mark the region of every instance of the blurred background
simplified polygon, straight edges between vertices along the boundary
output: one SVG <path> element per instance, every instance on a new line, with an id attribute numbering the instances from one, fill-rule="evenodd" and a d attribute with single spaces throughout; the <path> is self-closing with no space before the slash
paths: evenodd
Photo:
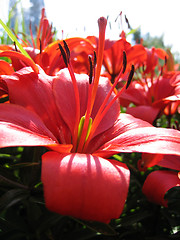
<path id="1" fill-rule="evenodd" d="M 180 19 L 179 8 L 180 4 L 179 0 L 163 1 L 165 0 L 154 0 L 148 1 L 138 0 L 134 1 L 128 0 L 125 1 L 121 0 L 109 0 L 111 1 L 97 0 L 86 1 L 80 0 L 68 0 L 64 1 L 50 0 L 0 0 L 0 17 L 6 24 L 9 19 L 9 14 L 11 14 L 11 28 L 15 28 L 16 24 L 20 29 L 22 17 L 26 27 L 26 32 L 28 32 L 29 24 L 30 20 L 34 27 L 33 31 L 35 31 L 35 26 L 38 26 L 42 7 L 45 7 L 47 16 L 49 20 L 53 25 L 57 32 L 57 37 L 62 38 L 80 36 L 85 37 L 88 35 L 97 35 L 98 33 L 97 19 L 101 16 L 108 17 L 109 23 L 107 29 L 107 38 L 117 39 L 123 27 L 127 34 L 127 24 L 121 23 L 119 15 L 121 11 L 128 18 L 131 29 L 137 29 L 136 34 L 146 39 L 154 38 L 154 41 L 161 41 L 165 46 L 170 47 L 176 58 L 179 57 L 180 47 L 180 34 L 179 27 Z M 127 39 L 128 41 L 132 41 L 132 36 L 130 35 Z"/>

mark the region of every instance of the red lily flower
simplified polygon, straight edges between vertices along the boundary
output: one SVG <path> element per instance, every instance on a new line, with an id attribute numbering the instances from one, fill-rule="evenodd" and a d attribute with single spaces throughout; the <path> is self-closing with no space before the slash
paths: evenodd
<path id="1" fill-rule="evenodd" d="M 0 60 L 0 75 L 9 75 L 13 73 L 14 71 L 11 65 L 7 62 L 3 60 Z"/>
<path id="2" fill-rule="evenodd" d="M 168 201 L 164 199 L 166 192 L 172 188 L 176 186 L 180 186 L 180 175 L 179 173 L 175 171 L 171 171 L 172 169 L 175 170 L 180 171 L 180 156 L 170 155 L 165 156 L 161 155 L 154 155 L 150 154 L 142 157 L 141 164 L 143 160 L 143 164 L 144 166 L 145 164 L 147 168 L 148 167 L 156 165 L 156 164 L 162 167 L 169 168 L 169 170 L 161 170 L 155 171 L 149 174 L 146 179 L 143 186 L 142 190 L 148 199 L 150 201 L 163 206 L 167 207 L 168 205 Z"/>
<path id="3" fill-rule="evenodd" d="M 146 53 L 144 47 L 141 45 L 140 45 L 130 46 L 132 45 L 128 42 L 127 42 L 125 38 L 121 38 L 120 40 L 116 41 L 115 42 L 112 46 L 104 51 L 104 54 L 103 63 L 105 67 L 105 68 L 110 75 L 113 82 L 116 77 L 117 77 L 121 70 L 123 65 L 123 52 L 125 51 L 127 58 L 127 62 L 128 64 L 126 69 L 129 70 L 131 65 L 135 65 L 140 62 L 143 62 L 146 58 Z"/>
<path id="4" fill-rule="evenodd" d="M 145 48 L 147 55 L 146 61 L 144 61 L 144 64 L 143 62 L 145 69 L 144 74 L 150 74 L 151 78 L 153 78 L 155 69 L 156 68 L 158 67 L 159 72 L 161 69 L 161 67 L 159 63 L 159 59 L 166 60 L 167 60 L 169 56 L 168 55 L 165 51 L 166 50 L 164 50 L 160 48 L 154 48 L 154 47 L 150 49 Z"/>
<path id="5" fill-rule="evenodd" d="M 51 150 L 42 156 L 42 179 L 46 206 L 51 210 L 61 214 L 69 215 L 83 219 L 100 221 L 107 223 L 113 218 L 117 218 L 122 212 L 128 191 L 130 173 L 125 164 L 115 161 L 105 159 L 115 153 L 124 152 L 136 152 L 163 153 L 179 155 L 180 139 L 180 134 L 178 130 L 156 128 L 148 123 L 127 114 L 120 114 L 119 98 L 121 91 L 116 95 L 114 91 L 115 85 L 111 85 L 108 79 L 100 76 L 103 56 L 106 20 L 100 17 L 99 22 L 100 31 L 97 64 L 95 69 L 91 69 L 90 75 L 82 74 L 74 74 L 71 63 L 69 50 L 66 41 L 63 46 L 59 45 L 67 68 L 63 69 L 54 76 L 49 76 L 39 67 L 25 57 L 20 58 L 32 67 L 26 67 L 10 75 L 1 75 L 0 79 L 2 86 L 9 96 L 10 104 L 0 104 L 0 147 L 17 146 L 45 146 Z M 122 90 L 123 91 L 129 84 L 129 80 Z M 94 65 L 90 58 L 90 65 Z"/>
<path id="6" fill-rule="evenodd" d="M 178 79 L 179 79 L 179 72 L 169 72 L 171 73 L 166 73 L 162 76 L 152 79 L 154 80 L 148 79 L 142 79 L 137 81 L 133 81 L 129 88 L 120 96 L 121 104 L 127 107 L 127 113 L 128 113 L 134 116 L 142 119 L 151 123 L 158 117 L 162 115 L 162 114 L 171 115 L 176 112 L 180 102 L 180 87 Z M 137 107 L 128 107 L 129 103 L 134 103 Z"/>
<path id="7" fill-rule="evenodd" d="M 17 35 L 16 34 L 17 39 L 19 39 L 22 43 L 23 48 L 24 48 L 29 55 L 36 63 L 40 63 L 42 61 L 41 58 L 41 54 L 40 54 L 45 48 L 47 46 L 51 43 L 53 39 L 54 33 L 52 30 L 52 25 L 50 25 L 48 20 L 45 15 L 45 9 L 43 8 L 41 12 L 41 18 L 37 30 L 35 39 L 32 32 L 31 23 L 29 28 L 31 37 L 31 43 L 28 39 L 24 40 L 22 39 Z M 15 70 L 18 70 L 20 69 L 25 66 L 21 64 L 23 63 L 16 58 L 14 59 L 12 56 L 11 61 L 12 59 L 12 64 Z M 9 46 L 7 45 L 1 45 L 0 48 L 2 50 L 17 50 L 15 45 L 15 48 L 14 45 Z"/>
<path id="8" fill-rule="evenodd" d="M 102 74 L 106 76 L 112 81 L 110 82 L 114 82 L 116 77 L 120 74 L 121 70 L 123 67 L 123 58 L 124 56 L 123 51 L 124 53 L 125 51 L 127 60 L 126 73 L 130 70 L 131 65 L 138 65 L 146 60 L 146 58 L 147 58 L 145 49 L 142 45 L 138 45 L 132 46 L 131 45 L 125 38 L 126 37 L 122 37 L 122 38 L 116 41 L 117 40 L 112 40 L 106 39 L 105 42 L 104 52 L 103 61 L 103 65 L 105 68 L 105 72 Z M 97 38 L 93 36 L 86 37 L 93 45 L 96 50 L 98 49 L 98 38 Z"/>
<path id="9" fill-rule="evenodd" d="M 93 55 L 94 48 L 90 41 L 88 39 L 77 37 L 73 38 L 66 39 L 69 49 L 71 53 L 71 57 L 73 68 L 76 73 L 87 73 L 89 72 L 88 55 Z M 61 69 L 66 67 L 66 66 L 62 57 L 63 56 L 59 56 L 59 52 L 57 51 L 59 44 L 63 44 L 63 40 L 58 40 L 47 46 L 41 54 L 41 60 L 42 60 L 39 64 L 45 71 L 48 75 L 54 75 Z"/>

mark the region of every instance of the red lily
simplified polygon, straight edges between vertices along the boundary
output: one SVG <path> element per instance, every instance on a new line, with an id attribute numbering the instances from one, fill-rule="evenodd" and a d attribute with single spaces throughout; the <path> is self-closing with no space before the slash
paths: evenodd
<path id="1" fill-rule="evenodd" d="M 125 38 L 122 38 L 117 41 L 109 48 L 104 51 L 104 56 L 103 63 L 107 72 L 110 74 L 112 81 L 113 82 L 116 77 L 117 77 L 121 70 L 123 65 L 123 52 L 125 52 L 127 57 L 127 64 L 128 62 L 127 68 L 127 72 L 132 64 L 135 65 L 140 62 L 143 62 L 146 58 L 146 53 L 144 47 L 141 45 L 140 45 L 130 46 L 132 45 L 128 42 L 127 42 Z"/>
<path id="2" fill-rule="evenodd" d="M 45 9 L 43 8 L 41 12 L 41 18 L 37 30 L 35 39 L 32 32 L 31 23 L 29 28 L 31 37 L 31 43 L 28 39 L 24 40 L 17 36 L 16 37 L 21 40 L 23 48 L 24 48 L 29 55 L 36 63 L 40 63 L 41 55 L 40 53 L 44 50 L 46 46 L 47 46 L 51 43 L 53 39 L 54 33 L 52 30 L 52 25 L 50 25 L 48 20 L 45 15 Z M 11 58 L 13 67 L 17 70 L 18 70 L 25 66 L 23 66 L 21 61 L 17 61 L 19 60 L 16 58 Z M 15 50 L 15 49 L 14 45 L 10 46 L 6 45 L 1 45 L 0 48 L 2 50 Z"/>
<path id="3" fill-rule="evenodd" d="M 116 41 L 117 40 L 112 40 L 106 39 L 105 42 L 104 52 L 103 61 L 103 66 L 105 67 L 105 71 L 103 74 L 107 76 L 108 76 L 112 83 L 113 81 L 114 83 L 116 76 L 117 78 L 120 72 L 123 67 L 123 52 L 127 53 L 126 54 L 127 61 L 126 72 L 128 72 L 129 71 L 132 64 L 134 65 L 138 65 L 146 60 L 146 53 L 145 48 L 141 45 L 137 45 L 131 46 L 131 44 L 124 38 L 126 37 L 122 37 L 122 38 Z M 97 38 L 93 36 L 86 37 L 93 45 L 95 49 L 98 49 L 98 38 Z"/>
<path id="4" fill-rule="evenodd" d="M 164 50 L 160 48 L 155 48 L 153 47 L 150 49 L 145 48 L 147 56 L 146 61 L 144 61 L 144 64 L 143 62 L 145 69 L 144 74 L 150 74 L 151 78 L 153 78 L 155 70 L 155 68 L 158 68 L 159 72 L 161 69 L 161 67 L 159 63 L 159 59 L 165 60 L 165 61 L 167 60 L 169 56 L 168 55 L 165 51 L 166 50 Z"/>
<path id="5" fill-rule="evenodd" d="M 129 88 L 120 96 L 121 104 L 127 107 L 127 112 L 128 113 L 134 116 L 142 119 L 152 123 L 155 119 L 163 114 L 170 115 L 174 114 L 176 112 L 180 102 L 180 86 L 178 81 L 180 74 L 179 72 L 170 72 L 163 74 L 165 75 L 152 79 L 154 80 L 148 79 L 142 79 L 137 81 L 133 81 Z M 137 107 L 128 107 L 129 103 L 134 103 Z"/>
<path id="6" fill-rule="evenodd" d="M 116 153 L 123 152 L 137 152 L 164 153 L 164 148 L 167 154 L 171 154 L 180 155 L 179 149 L 180 145 L 180 134 L 178 130 L 156 128 L 148 123 L 127 114 L 120 114 L 119 98 L 121 91 L 116 95 L 114 92 L 115 85 L 112 86 L 107 78 L 100 77 L 101 68 L 103 59 L 104 40 L 106 21 L 104 18 L 99 18 L 100 31 L 97 64 L 96 69 L 92 69 L 90 76 L 83 74 L 74 74 L 71 64 L 70 55 L 66 42 L 64 42 L 64 48 L 59 44 L 67 68 L 60 71 L 53 77 L 49 76 L 39 67 L 22 56 L 22 60 L 31 64 L 31 67 L 26 67 L 10 75 L 2 75 L 0 78 L 2 85 L 9 95 L 10 104 L 0 104 L 0 147 L 17 146 L 45 146 L 51 150 L 42 156 L 42 180 L 44 187 L 44 193 L 46 206 L 51 210 L 61 214 L 69 215 L 83 219 L 100 221 L 107 223 L 113 218 L 118 218 L 122 211 L 127 196 L 129 181 L 129 171 L 125 164 L 116 161 L 104 159 Z M 19 57 L 19 53 L 14 53 Z M 124 85 L 123 91 L 127 85 Z"/>
<path id="7" fill-rule="evenodd" d="M 168 201 L 164 199 L 166 192 L 170 189 L 176 186 L 180 186 L 180 173 L 176 172 L 177 171 L 180 171 L 180 156 L 170 155 L 165 156 L 161 155 L 156 155 L 148 154 L 150 155 L 145 155 L 141 161 L 141 166 L 144 165 L 143 168 L 145 169 L 148 167 L 156 165 L 156 164 L 162 167 L 164 167 L 168 170 L 161 170 L 155 171 L 149 174 L 146 179 L 143 186 L 142 190 L 148 199 L 150 201 L 163 206 L 167 207 L 168 205 Z M 176 171 L 170 171 L 172 170 L 176 170 Z"/>

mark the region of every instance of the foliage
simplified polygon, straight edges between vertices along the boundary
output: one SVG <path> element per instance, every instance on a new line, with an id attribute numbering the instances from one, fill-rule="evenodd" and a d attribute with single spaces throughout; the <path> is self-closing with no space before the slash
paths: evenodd
<path id="1" fill-rule="evenodd" d="M 40 178 L 40 157 L 46 149 L 42 148 L 27 147 L 23 148 L 15 148 L 1 149 L 0 160 L 0 190 L 1 194 L 0 203 L 0 238 L 8 240 L 28 240 L 35 239 L 39 240 L 80 239 L 122 239 L 126 240 L 133 239 L 145 239 L 150 240 L 163 239 L 179 239 L 180 235 L 179 226 L 180 218 L 179 189 L 175 188 L 168 192 L 166 197 L 170 199 L 170 206 L 167 208 L 155 205 L 147 201 L 141 190 L 144 181 L 147 175 L 156 168 L 150 169 L 145 173 L 137 171 L 137 161 L 140 157 L 140 154 L 127 154 L 115 155 L 114 158 L 126 163 L 131 171 L 131 180 L 128 197 L 124 211 L 120 218 L 112 221 L 109 225 L 93 222 L 87 222 L 69 217 L 59 215 L 48 211 L 45 207 L 43 197 L 43 190 Z"/>

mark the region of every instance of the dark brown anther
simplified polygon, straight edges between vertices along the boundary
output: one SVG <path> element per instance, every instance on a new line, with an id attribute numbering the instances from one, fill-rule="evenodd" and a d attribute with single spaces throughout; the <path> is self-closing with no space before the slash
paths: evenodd
<path id="1" fill-rule="evenodd" d="M 123 53 L 123 69 L 122 73 L 124 74 L 125 70 L 126 70 L 127 62 L 126 52 L 124 50 Z"/>
<path id="2" fill-rule="evenodd" d="M 40 55 L 42 52 L 42 43 L 40 38 L 39 41 Z"/>
<path id="3" fill-rule="evenodd" d="M 126 16 L 125 14 L 125 20 L 127 24 L 129 29 L 132 29 L 129 23 L 129 21 L 127 17 Z"/>
<path id="4" fill-rule="evenodd" d="M 94 53 L 94 62 L 93 60 L 94 64 L 94 69 L 95 67 L 97 62 L 97 58 L 95 50 Z"/>
<path id="5" fill-rule="evenodd" d="M 63 57 L 64 62 L 65 64 L 67 68 L 68 66 L 68 62 L 65 50 L 63 48 L 59 42 L 58 44 L 59 48 L 57 49 L 60 49 L 62 57 Z"/>
<path id="6" fill-rule="evenodd" d="M 66 54 L 68 63 L 69 63 L 70 55 L 70 51 L 68 46 L 65 40 L 63 40 L 64 47 Z"/>
<path id="7" fill-rule="evenodd" d="M 128 88 L 132 80 L 134 74 L 135 68 L 134 70 L 134 65 L 131 66 L 131 71 L 130 71 L 126 85 L 126 90 Z"/>
<path id="8" fill-rule="evenodd" d="M 165 65 L 167 65 L 167 56 L 165 56 Z"/>
<path id="9" fill-rule="evenodd" d="M 93 68 L 92 59 L 89 55 L 89 59 L 88 57 L 90 66 L 89 79 L 89 84 L 93 83 L 92 82 L 93 76 Z"/>
<path id="10" fill-rule="evenodd" d="M 163 67 L 161 65 L 160 76 L 164 75 L 163 74 Z"/>
<path id="11" fill-rule="evenodd" d="M 14 45 L 16 53 L 18 51 L 17 46 L 15 41 L 14 40 Z"/>

